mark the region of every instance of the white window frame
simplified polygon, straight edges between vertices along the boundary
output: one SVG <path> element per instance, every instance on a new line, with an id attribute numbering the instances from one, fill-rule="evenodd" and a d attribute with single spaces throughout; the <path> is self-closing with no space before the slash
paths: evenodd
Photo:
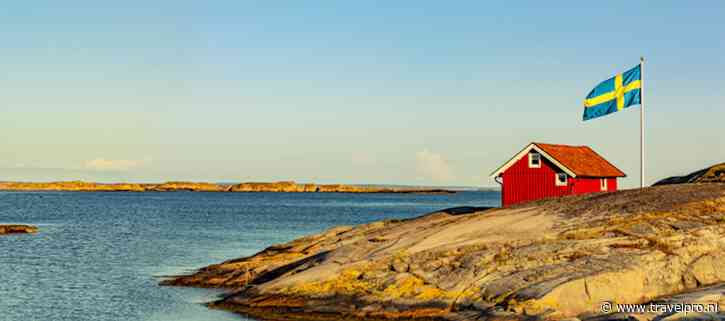
<path id="1" fill-rule="evenodd" d="M 529 168 L 541 168 L 542 158 L 540 153 L 530 153 L 528 154 Z M 533 161 L 534 155 L 538 156 L 538 164 L 533 164 Z"/>
<path id="2" fill-rule="evenodd" d="M 568 174 L 564 173 L 556 173 L 555 176 L 555 185 L 558 186 L 567 186 L 568 184 Z M 564 179 L 563 183 L 560 179 L 560 176 L 561 178 L 563 174 Z"/>
<path id="3" fill-rule="evenodd" d="M 600 190 L 603 191 L 608 191 L 608 179 L 606 178 L 600 178 Z"/>

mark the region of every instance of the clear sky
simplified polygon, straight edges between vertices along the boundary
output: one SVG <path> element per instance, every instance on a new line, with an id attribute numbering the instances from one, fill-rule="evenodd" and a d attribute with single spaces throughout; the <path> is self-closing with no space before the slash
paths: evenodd
<path id="1" fill-rule="evenodd" d="M 635 187 L 639 179 L 639 107 L 587 122 L 581 122 L 583 98 L 600 81 L 636 65 L 640 56 L 646 56 L 644 99 L 648 113 L 648 182 L 725 161 L 725 6 L 723 1 L 601 1 L 550 2 L 486 1 L 294 1 L 121 1 L 110 4 L 97 1 L 14 1 L 0 8 L 0 49 L 3 62 L 0 77 L 0 180 L 44 180 L 65 179 L 151 181 L 178 179 L 220 181 L 267 181 L 285 179 L 320 182 L 495 186 L 487 175 L 530 141 L 590 145 L 629 175 L 622 185 Z"/>

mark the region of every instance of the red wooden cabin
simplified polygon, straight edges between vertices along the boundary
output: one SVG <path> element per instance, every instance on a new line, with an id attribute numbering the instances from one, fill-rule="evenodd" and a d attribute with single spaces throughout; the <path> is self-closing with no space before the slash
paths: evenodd
<path id="1" fill-rule="evenodd" d="M 531 143 L 498 169 L 490 175 L 502 186 L 502 206 L 508 206 L 513 204 L 560 196 L 598 192 L 609 192 L 617 190 L 617 178 L 627 176 L 621 171 L 587 146 L 577 146 Z"/>

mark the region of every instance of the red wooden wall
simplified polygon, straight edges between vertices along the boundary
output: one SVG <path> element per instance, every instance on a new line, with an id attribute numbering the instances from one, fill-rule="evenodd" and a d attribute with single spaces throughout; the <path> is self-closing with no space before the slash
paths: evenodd
<path id="1" fill-rule="evenodd" d="M 556 186 L 556 174 L 560 171 L 557 166 L 552 163 L 545 158 L 541 156 L 542 164 L 540 168 L 528 168 L 528 155 L 523 157 L 508 169 L 501 175 L 503 179 L 502 190 L 502 205 L 506 206 L 518 203 L 536 200 L 544 198 L 558 197 L 566 195 L 590 193 L 595 192 L 601 192 L 600 182 L 600 178 L 569 177 L 567 186 Z M 617 182 L 616 178 L 607 178 L 608 191 L 617 191 Z"/>
<path id="2" fill-rule="evenodd" d="M 580 194 L 596 192 L 602 192 L 600 178 L 590 178 L 579 177 L 575 178 L 570 178 L 570 184 L 572 184 L 572 194 Z M 608 192 L 617 190 L 617 178 L 607 178 L 607 190 Z"/>

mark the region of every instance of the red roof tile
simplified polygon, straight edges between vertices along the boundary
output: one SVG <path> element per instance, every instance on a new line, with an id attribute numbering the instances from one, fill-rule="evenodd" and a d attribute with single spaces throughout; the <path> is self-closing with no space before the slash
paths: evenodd
<path id="1" fill-rule="evenodd" d="M 572 171 L 578 176 L 589 177 L 622 177 L 627 176 L 621 171 L 587 146 L 573 146 L 537 143 L 533 143 L 552 157 L 558 162 Z"/>

